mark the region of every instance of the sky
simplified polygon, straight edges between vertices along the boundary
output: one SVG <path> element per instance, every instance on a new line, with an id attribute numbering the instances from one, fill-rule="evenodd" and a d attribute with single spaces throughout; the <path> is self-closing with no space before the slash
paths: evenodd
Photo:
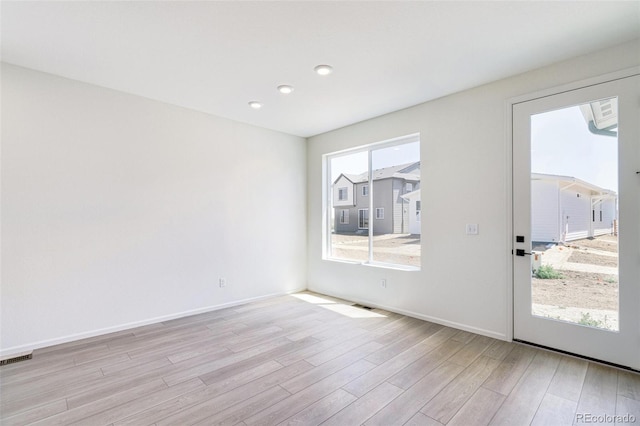
<path id="1" fill-rule="evenodd" d="M 571 176 L 593 184 L 603 188 L 618 191 L 618 182 L 617 137 L 593 135 L 588 129 L 587 124 L 578 106 L 535 115 L 531 117 L 531 169 L 533 173 L 541 173 Z"/>
<path id="2" fill-rule="evenodd" d="M 414 142 L 376 150 L 373 151 L 372 161 L 374 170 L 386 167 L 410 163 L 415 162 L 420 160 L 420 147 L 419 142 Z M 338 157 L 334 157 L 331 161 L 331 169 L 332 183 L 341 173 L 354 174 L 359 174 L 367 171 L 368 167 L 368 155 L 367 151 L 363 151 Z"/>

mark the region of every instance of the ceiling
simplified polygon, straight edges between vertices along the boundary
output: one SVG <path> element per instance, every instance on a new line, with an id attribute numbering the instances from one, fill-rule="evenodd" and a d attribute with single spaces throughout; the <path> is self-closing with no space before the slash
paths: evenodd
<path id="1" fill-rule="evenodd" d="M 1 1 L 2 61 L 287 133 L 307 137 L 576 56 L 595 51 L 640 37 L 640 1 L 464 2 L 454 1 L 328 2 L 324 1 L 246 2 L 127 2 Z M 319 64 L 332 64 L 335 73 L 323 77 L 314 73 L 313 68 Z M 282 83 L 296 87 L 291 95 L 281 95 L 275 88 Z M 259 110 L 250 109 L 247 102 L 258 99 L 265 105 Z"/>

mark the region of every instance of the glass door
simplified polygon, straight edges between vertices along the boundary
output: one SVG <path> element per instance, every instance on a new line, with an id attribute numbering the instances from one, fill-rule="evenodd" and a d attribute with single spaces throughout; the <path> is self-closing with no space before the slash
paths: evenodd
<path id="1" fill-rule="evenodd" d="M 640 76 L 634 76 L 513 105 L 513 202 L 514 338 L 640 370 L 640 199 L 640 106 Z"/>

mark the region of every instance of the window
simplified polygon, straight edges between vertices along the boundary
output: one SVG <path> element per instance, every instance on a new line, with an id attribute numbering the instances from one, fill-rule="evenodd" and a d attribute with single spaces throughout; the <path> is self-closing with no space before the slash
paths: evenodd
<path id="1" fill-rule="evenodd" d="M 368 209 L 359 209 L 358 212 L 358 228 L 361 229 L 368 229 L 369 225 L 368 223 L 369 221 Z"/>
<path id="2" fill-rule="evenodd" d="M 603 220 L 602 208 L 601 210 L 600 208 L 599 215 L 599 221 L 602 222 Z"/>
<path id="3" fill-rule="evenodd" d="M 349 210 L 347 209 L 344 209 L 340 210 L 340 224 L 349 224 Z"/>
<path id="4" fill-rule="evenodd" d="M 371 144 L 339 152 L 327 154 L 322 158 L 325 171 L 325 207 L 324 238 L 326 250 L 323 256 L 329 260 L 346 260 L 357 263 L 413 270 L 420 269 L 421 238 L 420 233 L 419 196 L 414 190 L 420 185 L 420 145 L 419 134 Z M 349 218 L 351 212 L 355 217 Z"/>
<path id="5" fill-rule="evenodd" d="M 416 221 L 419 222 L 421 221 L 421 202 L 422 201 L 418 200 L 415 202 L 416 214 Z"/>
<path id="6" fill-rule="evenodd" d="M 348 187 L 338 188 L 338 199 L 341 201 L 347 200 L 348 198 Z"/>

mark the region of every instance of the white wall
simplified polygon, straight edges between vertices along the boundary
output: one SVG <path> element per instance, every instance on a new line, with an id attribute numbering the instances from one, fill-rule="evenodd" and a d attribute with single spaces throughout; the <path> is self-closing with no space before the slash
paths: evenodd
<path id="1" fill-rule="evenodd" d="M 623 69 L 640 64 L 640 45 L 637 41 L 510 78 L 310 138 L 308 144 L 308 287 L 315 291 L 387 308 L 496 337 L 509 337 L 509 305 L 511 236 L 508 227 L 510 216 L 509 162 L 506 129 L 506 105 L 510 98 Z M 410 272 L 377 268 L 322 260 L 322 154 L 409 134 L 421 132 L 422 180 L 422 205 L 422 272 Z M 465 236 L 466 223 L 479 223 L 479 236 Z M 378 282 L 382 278 L 387 278 L 387 288 L 382 288 Z"/>
<path id="2" fill-rule="evenodd" d="M 563 225 L 567 231 L 565 241 L 572 241 L 589 237 L 592 224 L 591 191 L 587 189 L 578 187 L 572 187 L 560 191 Z"/>
<path id="3" fill-rule="evenodd" d="M 613 233 L 613 220 L 617 217 L 615 216 L 616 206 L 616 199 L 608 199 L 597 204 L 596 209 L 596 221 L 594 224 L 594 236 L 607 235 Z M 599 213 L 602 209 L 602 221 L 599 221 L 600 214 Z"/>
<path id="4" fill-rule="evenodd" d="M 559 211 L 559 192 L 558 181 L 554 180 L 531 180 L 531 204 L 532 208 L 531 221 L 531 240 L 539 242 L 557 242 L 561 240 L 562 233 L 559 222 L 561 215 Z"/>
<path id="5" fill-rule="evenodd" d="M 262 129 L 114 91 L 8 65 L 2 65 L 2 222 L 1 355 L 200 311 L 248 299 L 305 288 L 306 254 L 306 147 L 304 139 Z M 227 278 L 227 288 L 218 288 L 218 276 Z"/>

